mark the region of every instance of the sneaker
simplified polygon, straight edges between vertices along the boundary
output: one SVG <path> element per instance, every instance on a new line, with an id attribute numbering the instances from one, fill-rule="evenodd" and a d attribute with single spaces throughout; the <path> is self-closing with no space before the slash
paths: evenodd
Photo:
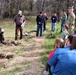
<path id="1" fill-rule="evenodd" d="M 45 70 L 43 73 L 44 75 L 48 75 L 49 73 L 49 72 Z"/>

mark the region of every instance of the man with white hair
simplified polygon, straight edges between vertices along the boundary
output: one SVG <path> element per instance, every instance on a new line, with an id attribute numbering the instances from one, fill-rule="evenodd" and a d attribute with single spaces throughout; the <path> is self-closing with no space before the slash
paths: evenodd
<path id="1" fill-rule="evenodd" d="M 18 13 L 14 18 L 14 22 L 16 26 L 15 33 L 15 40 L 19 39 L 18 38 L 18 33 L 20 30 L 20 38 L 21 40 L 23 36 L 22 32 L 23 34 L 22 30 L 23 30 L 21 26 L 23 22 L 21 20 L 22 15 L 23 17 L 22 12 L 23 11 L 19 10 Z"/>
<path id="2" fill-rule="evenodd" d="M 73 34 L 74 32 L 74 27 L 73 29 L 75 22 L 75 15 L 73 11 L 74 10 L 73 7 L 74 6 L 70 7 L 69 7 L 68 11 L 69 13 L 67 23 L 69 27 L 69 34 Z"/>

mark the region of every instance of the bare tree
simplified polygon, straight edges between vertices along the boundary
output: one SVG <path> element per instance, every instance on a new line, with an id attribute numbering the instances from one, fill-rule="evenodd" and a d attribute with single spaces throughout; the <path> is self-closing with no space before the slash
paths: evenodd
<path id="1" fill-rule="evenodd" d="M 37 12 L 38 14 L 41 10 L 42 6 L 42 0 L 37 0 L 36 2 Z"/>
<path id="2" fill-rule="evenodd" d="M 63 10 L 67 11 L 68 14 L 68 10 L 69 6 L 74 6 L 75 12 L 76 10 L 76 0 L 0 0 L 0 19 L 2 19 L 4 17 L 13 17 L 16 13 L 17 15 L 18 10 L 26 11 L 26 12 L 31 14 L 32 12 L 32 14 L 37 13 L 41 12 L 39 11 L 47 12 L 49 14 L 53 12 L 57 12 L 57 13 L 60 18 L 60 14 Z"/>

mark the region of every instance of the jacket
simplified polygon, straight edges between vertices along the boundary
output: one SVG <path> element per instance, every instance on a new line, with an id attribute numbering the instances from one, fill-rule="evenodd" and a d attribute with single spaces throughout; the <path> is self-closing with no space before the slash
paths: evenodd
<path id="1" fill-rule="evenodd" d="M 76 75 L 76 49 L 72 50 L 71 51 L 69 46 L 68 46 L 64 48 L 58 48 L 55 52 L 51 59 L 48 60 L 48 63 L 49 65 L 54 67 L 53 71 L 51 72 L 53 72 L 52 75 Z"/>
<path id="2" fill-rule="evenodd" d="M 66 22 L 67 18 L 67 15 L 63 15 L 62 18 L 62 22 Z"/>
<path id="3" fill-rule="evenodd" d="M 44 21 L 44 17 L 39 15 L 38 15 L 36 19 L 37 25 L 42 25 L 42 24 Z"/>
<path id="4" fill-rule="evenodd" d="M 21 24 L 21 19 L 22 15 L 21 17 L 19 14 L 14 17 L 14 22 L 15 22 L 17 26 L 21 26 L 22 22 Z"/>
<path id="5" fill-rule="evenodd" d="M 58 19 L 58 17 L 56 16 L 52 16 L 51 21 L 53 22 L 51 23 L 56 23 Z"/>

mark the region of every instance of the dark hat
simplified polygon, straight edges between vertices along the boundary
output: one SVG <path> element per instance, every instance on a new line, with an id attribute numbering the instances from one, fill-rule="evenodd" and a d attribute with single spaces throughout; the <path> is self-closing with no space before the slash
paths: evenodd
<path id="1" fill-rule="evenodd" d="M 42 14 L 42 12 L 39 13 Z"/>

